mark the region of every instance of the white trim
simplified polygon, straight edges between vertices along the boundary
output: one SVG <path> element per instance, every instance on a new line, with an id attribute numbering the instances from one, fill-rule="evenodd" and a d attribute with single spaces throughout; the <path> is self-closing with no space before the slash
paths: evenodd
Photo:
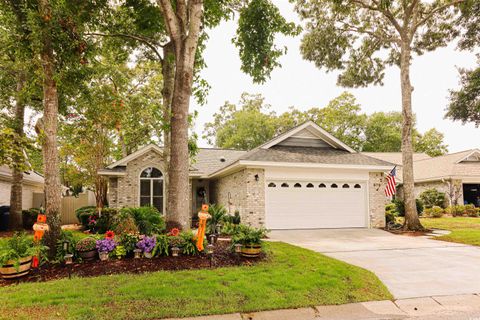
<path id="1" fill-rule="evenodd" d="M 277 144 L 294 135 L 300 131 L 308 127 L 314 130 L 319 136 L 319 138 L 323 140 L 330 145 L 336 149 L 343 149 L 352 153 L 356 153 L 356 151 L 332 135 L 312 121 L 308 121 L 279 136 L 260 146 L 259 148 L 267 149 Z"/>
<path id="2" fill-rule="evenodd" d="M 480 154 L 480 150 L 479 149 L 475 149 L 466 156 L 454 163 L 458 164 L 464 161 L 470 157 L 471 156 L 477 153 Z"/>
<path id="3" fill-rule="evenodd" d="M 209 175 L 202 177 L 208 179 L 224 175 L 228 173 L 237 171 L 242 169 L 246 167 L 253 168 L 278 167 L 303 168 L 324 168 L 341 169 L 345 169 L 366 170 L 370 172 L 383 172 L 386 170 L 391 170 L 391 166 L 383 166 L 361 165 L 351 165 L 333 164 L 311 163 L 306 163 L 276 162 L 258 161 L 238 160 L 232 164 Z"/>
<path id="4" fill-rule="evenodd" d="M 111 171 L 105 170 L 100 170 L 96 172 L 102 176 L 125 176 L 126 174 L 126 172 Z"/>
<path id="5" fill-rule="evenodd" d="M 163 155 L 163 149 L 158 146 L 154 144 L 150 144 L 125 157 L 107 166 L 108 169 L 113 169 L 113 168 L 118 166 L 125 165 L 132 160 L 133 160 L 151 150 L 154 150 Z"/>

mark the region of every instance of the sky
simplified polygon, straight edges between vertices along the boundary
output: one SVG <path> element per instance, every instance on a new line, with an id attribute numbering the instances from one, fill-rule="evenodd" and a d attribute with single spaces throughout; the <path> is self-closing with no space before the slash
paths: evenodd
<path id="1" fill-rule="evenodd" d="M 280 47 L 286 46 L 289 52 L 280 59 L 282 67 L 275 69 L 266 83 L 261 85 L 254 84 L 249 76 L 242 73 L 237 48 L 230 42 L 236 31 L 236 21 L 231 20 L 208 32 L 210 36 L 205 53 L 206 67 L 201 76 L 211 85 L 207 103 L 201 106 L 192 100 L 192 109 L 200 112 L 194 127 L 200 138 L 199 146 L 204 147 L 210 146 L 201 137 L 205 123 L 211 121 L 214 113 L 227 101 L 237 103 L 243 92 L 262 94 L 277 114 L 285 112 L 291 105 L 300 110 L 306 110 L 313 107 L 324 107 L 331 100 L 345 91 L 353 93 L 362 107 L 363 112 L 369 114 L 379 111 L 401 111 L 400 72 L 396 66 L 387 68 L 383 86 L 371 86 L 367 88 L 356 89 L 337 87 L 336 82 L 338 73 L 333 72 L 329 73 L 315 67 L 314 63 L 303 60 L 299 49 L 302 36 L 294 37 L 277 37 L 276 45 Z M 417 117 L 417 127 L 422 133 L 433 127 L 445 134 L 445 142 L 449 147 L 450 153 L 480 147 L 480 129 L 471 124 L 463 125 L 459 122 L 444 119 L 445 110 L 448 103 L 449 90 L 459 88 L 458 68 L 473 68 L 476 64 L 476 58 L 473 53 L 456 51 L 454 44 L 419 57 L 415 57 L 411 69 L 411 81 L 414 88 L 412 99 L 413 103 L 413 110 Z M 300 22 L 293 10 L 293 6 L 286 0 L 276 0 L 277 5 L 284 16 L 290 21 Z"/>

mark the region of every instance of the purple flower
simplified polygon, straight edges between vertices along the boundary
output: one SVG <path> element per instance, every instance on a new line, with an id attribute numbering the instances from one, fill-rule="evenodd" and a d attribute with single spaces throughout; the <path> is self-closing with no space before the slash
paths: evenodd
<path id="1" fill-rule="evenodd" d="M 149 237 L 145 236 L 144 238 L 137 243 L 137 247 L 143 251 L 141 252 L 148 253 L 152 252 L 156 244 L 156 237 L 152 236 L 153 237 Z"/>
<path id="2" fill-rule="evenodd" d="M 117 246 L 116 242 L 112 239 L 101 239 L 103 240 L 98 240 L 96 243 L 96 247 L 99 253 L 109 253 L 113 251 L 116 247 Z"/>

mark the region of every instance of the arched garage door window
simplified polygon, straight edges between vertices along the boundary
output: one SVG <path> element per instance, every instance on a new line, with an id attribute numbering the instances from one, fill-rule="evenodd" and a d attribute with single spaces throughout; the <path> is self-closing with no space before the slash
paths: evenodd
<path id="1" fill-rule="evenodd" d="M 163 175 L 159 169 L 152 167 L 148 167 L 141 172 L 140 179 L 140 206 L 152 206 L 156 208 L 161 212 L 163 212 Z"/>

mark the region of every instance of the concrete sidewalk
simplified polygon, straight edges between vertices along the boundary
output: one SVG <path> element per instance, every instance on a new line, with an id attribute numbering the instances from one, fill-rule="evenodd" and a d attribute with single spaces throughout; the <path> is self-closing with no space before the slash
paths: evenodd
<path id="1" fill-rule="evenodd" d="M 480 320 L 480 295 L 475 294 L 471 295 L 462 295 L 430 297 L 397 300 L 393 302 L 389 300 L 358 303 L 333 306 L 320 306 L 307 308 L 267 311 L 250 313 L 208 316 L 189 318 L 183 318 L 183 320 L 316 320 L 320 319 L 325 320 L 384 320 L 391 319 L 456 320 Z"/>

